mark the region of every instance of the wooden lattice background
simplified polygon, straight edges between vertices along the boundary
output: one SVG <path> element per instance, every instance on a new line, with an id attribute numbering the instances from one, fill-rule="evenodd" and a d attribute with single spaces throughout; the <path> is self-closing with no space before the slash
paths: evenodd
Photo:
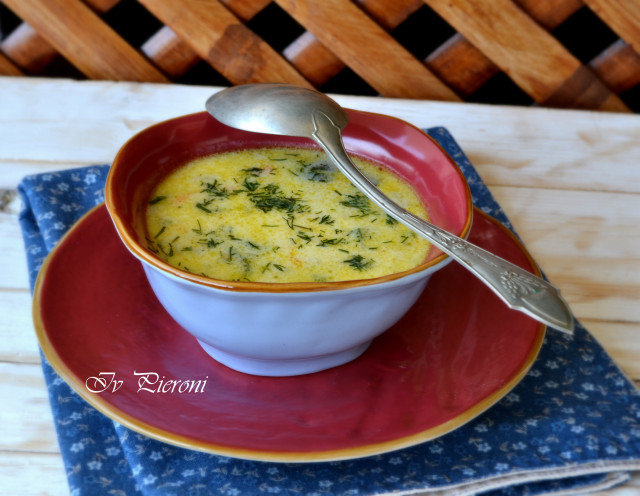
<path id="1" fill-rule="evenodd" d="M 479 101 L 627 112 L 640 109 L 640 0 L 273 0 L 106 0 L 0 0 L 2 35 L 0 39 L 0 75 L 68 76 L 115 80 L 212 84 L 239 84 L 252 82 L 283 81 L 336 92 L 457 101 Z"/>

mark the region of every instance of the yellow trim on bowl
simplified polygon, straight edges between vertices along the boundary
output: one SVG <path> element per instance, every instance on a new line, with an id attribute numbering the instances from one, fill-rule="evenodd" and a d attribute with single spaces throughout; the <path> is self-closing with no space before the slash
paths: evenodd
<path id="1" fill-rule="evenodd" d="M 113 172 L 121 162 L 123 151 L 129 144 L 140 135 L 158 126 L 163 125 L 169 122 L 202 113 L 198 112 L 166 120 L 155 124 L 140 131 L 133 136 L 121 147 L 114 160 L 106 180 L 105 195 L 105 201 L 109 214 L 122 241 L 125 245 L 135 256 L 154 267 L 182 279 L 205 286 L 228 291 L 247 292 L 285 293 L 339 290 L 384 283 L 395 280 L 414 273 L 420 272 L 449 258 L 444 252 L 434 259 L 407 270 L 375 278 L 328 282 L 304 282 L 282 283 L 234 281 L 220 280 L 191 273 L 172 266 L 143 246 L 129 234 L 124 222 L 115 207 L 113 185 Z M 465 187 L 466 204 L 468 213 L 464 226 L 458 236 L 466 239 L 471 228 L 474 209 L 470 189 L 462 172 L 453 159 L 436 140 L 417 127 L 398 118 L 381 114 L 357 110 L 356 112 L 388 118 L 398 121 L 418 131 L 439 148 L 446 158 L 451 164 L 460 177 Z"/>
<path id="2" fill-rule="evenodd" d="M 46 258 L 39 273 L 34 290 L 32 313 L 37 337 L 44 354 L 58 374 L 86 401 L 100 412 L 130 429 L 158 440 L 181 447 L 213 454 L 260 461 L 283 462 L 312 462 L 345 460 L 384 453 L 408 447 L 437 438 L 461 426 L 475 418 L 508 394 L 525 376 L 534 362 L 541 348 L 546 331 L 545 324 L 539 324 L 537 337 L 528 356 L 520 369 L 505 385 L 466 411 L 444 423 L 421 432 L 408 436 L 389 441 L 350 448 L 312 452 L 266 451 L 237 448 L 194 440 L 150 425 L 120 410 L 86 389 L 84 381 L 74 375 L 57 353 L 47 335 L 40 313 L 43 283 L 47 275 L 49 264 L 72 231 L 101 205 L 88 211 L 63 237 L 57 245 Z M 533 268 L 535 275 L 541 276 L 539 268 L 525 248 L 515 235 L 496 220 L 475 208 L 476 213 L 483 215 L 503 230 L 518 244 Z"/>

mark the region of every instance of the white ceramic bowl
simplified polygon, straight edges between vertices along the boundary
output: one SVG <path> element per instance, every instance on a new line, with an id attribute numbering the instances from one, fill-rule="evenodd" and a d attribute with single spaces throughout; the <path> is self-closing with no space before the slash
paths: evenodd
<path id="1" fill-rule="evenodd" d="M 233 149 L 268 146 L 312 146 L 309 140 L 243 132 L 223 125 L 204 112 L 172 119 L 143 130 L 125 144 L 115 159 L 107 180 L 106 203 L 120 237 L 131 253 L 141 261 L 150 284 L 163 307 L 183 328 L 194 336 L 210 356 L 233 369 L 251 374 L 277 376 L 311 373 L 348 362 L 364 352 L 374 338 L 396 323 L 416 301 L 432 274 L 450 262 L 450 258 L 435 248 L 431 249 L 424 263 L 410 270 L 373 279 L 318 283 L 267 283 L 222 281 L 192 274 L 171 266 L 146 248 L 145 208 L 151 191 L 166 174 L 196 157 Z M 426 134 L 405 122 L 386 116 L 349 110 L 350 123 L 343 133 L 347 151 L 383 164 L 410 182 L 425 202 L 432 222 L 462 237 L 467 237 L 471 224 L 472 210 L 470 192 L 463 176 L 450 157 Z"/>

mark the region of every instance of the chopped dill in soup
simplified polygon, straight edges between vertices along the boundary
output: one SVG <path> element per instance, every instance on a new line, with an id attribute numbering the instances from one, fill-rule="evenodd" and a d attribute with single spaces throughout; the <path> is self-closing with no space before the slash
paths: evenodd
<path id="1" fill-rule="evenodd" d="M 374 278 L 410 269 L 425 261 L 430 244 L 380 210 L 332 166 L 324 153 L 316 150 L 283 147 L 240 150 L 212 155 L 192 161 L 172 172 L 157 186 L 149 199 L 146 213 L 147 229 L 147 247 L 170 264 L 186 271 L 219 280 L 267 282 L 322 282 Z M 379 165 L 354 157 L 353 161 L 386 195 L 411 212 L 426 219 L 427 212 L 418 195 L 406 181 Z"/>

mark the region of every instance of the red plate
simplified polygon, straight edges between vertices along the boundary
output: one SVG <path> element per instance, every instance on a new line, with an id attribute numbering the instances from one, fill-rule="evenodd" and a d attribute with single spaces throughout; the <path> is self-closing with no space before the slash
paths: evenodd
<path id="1" fill-rule="evenodd" d="M 90 212 L 73 227 L 47 259 L 38 279 L 34 299 L 34 319 L 42 350 L 59 374 L 87 401 L 108 416 L 134 430 L 172 444 L 218 454 L 258 460 L 295 461 L 339 460 L 386 452 L 433 439 L 462 425 L 505 396 L 524 376 L 539 352 L 546 328 L 521 313 L 508 309 L 481 283 L 454 262 L 435 274 L 417 303 L 401 321 L 377 339 L 361 357 L 346 365 L 309 375 L 280 378 L 256 377 L 233 371 L 211 359 L 188 333 L 176 324 L 158 303 L 146 280 L 139 262 L 127 252 L 116 234 L 103 204 Z M 538 269 L 521 244 L 500 224 L 476 210 L 469 240 L 539 275 Z M 168 380 L 200 380 L 202 392 L 140 392 L 136 373 L 154 372 Z M 116 392 L 90 393 L 86 380 L 103 372 L 114 372 L 123 383 Z M 157 385 L 145 384 L 146 389 L 156 390 Z"/>

